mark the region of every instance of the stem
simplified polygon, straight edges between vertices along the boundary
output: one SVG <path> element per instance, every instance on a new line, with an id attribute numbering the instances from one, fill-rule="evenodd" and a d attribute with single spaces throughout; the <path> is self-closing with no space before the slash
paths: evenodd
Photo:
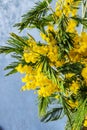
<path id="1" fill-rule="evenodd" d="M 87 8 L 87 1 L 85 0 L 83 0 L 82 5 L 82 18 L 86 18 Z M 84 30 L 84 26 L 82 24 L 82 33 Z"/>
<path id="2" fill-rule="evenodd" d="M 45 0 L 48 6 L 48 7 L 52 12 L 53 14 L 54 12 L 54 11 L 50 5 L 48 1 L 49 0 Z"/>
<path id="3" fill-rule="evenodd" d="M 51 10 L 53 14 L 55 14 L 54 11 L 50 5 L 48 1 L 49 0 L 45 0 L 47 4 L 49 9 Z M 54 15 L 53 16 L 54 21 L 56 24 L 56 19 Z"/>

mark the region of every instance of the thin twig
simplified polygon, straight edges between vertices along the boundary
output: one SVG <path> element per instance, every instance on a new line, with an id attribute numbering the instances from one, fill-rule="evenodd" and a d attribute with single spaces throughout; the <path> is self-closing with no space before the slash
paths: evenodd
<path id="1" fill-rule="evenodd" d="M 87 1 L 85 0 L 83 0 L 82 5 L 82 18 L 86 18 L 87 8 Z M 81 33 L 82 32 L 84 31 L 84 26 L 82 25 Z"/>

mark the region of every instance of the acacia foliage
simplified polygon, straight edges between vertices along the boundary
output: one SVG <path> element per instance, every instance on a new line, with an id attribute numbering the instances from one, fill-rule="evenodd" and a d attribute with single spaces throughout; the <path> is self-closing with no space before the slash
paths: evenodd
<path id="1" fill-rule="evenodd" d="M 55 1 L 55 7 L 52 7 L 52 0 L 43 0 L 35 4 L 35 6 L 22 16 L 21 22 L 14 25 L 16 27 L 21 31 L 26 28 L 29 29 L 36 28 L 40 33 L 41 41 L 36 41 L 34 37 L 29 34 L 25 37 L 19 36 L 13 33 L 11 33 L 7 43 L 5 46 L 0 46 L 0 53 L 8 54 L 10 53 L 12 58 L 17 60 L 6 66 L 5 70 L 11 70 L 7 75 L 13 74 L 19 72 L 26 75 L 22 78 L 22 82 L 25 82 L 25 85 L 22 87 L 21 91 L 30 90 L 34 90 L 37 95 L 39 115 L 42 121 L 46 122 L 51 121 L 57 120 L 65 115 L 67 116 L 67 123 L 65 129 L 68 130 L 80 130 L 82 126 L 87 126 L 87 42 L 87 35 L 86 31 L 87 27 L 87 20 L 86 16 L 87 10 L 87 2 L 80 0 L 61 0 Z M 78 10 L 80 9 L 82 4 L 84 5 L 84 18 L 78 14 Z M 78 26 L 81 27 L 81 32 L 78 31 Z"/>

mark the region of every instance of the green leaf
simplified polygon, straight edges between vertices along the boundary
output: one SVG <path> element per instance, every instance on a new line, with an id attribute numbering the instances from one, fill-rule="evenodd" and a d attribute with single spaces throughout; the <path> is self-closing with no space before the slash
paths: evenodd
<path id="1" fill-rule="evenodd" d="M 22 37 L 17 35 L 14 33 L 10 33 L 11 37 L 16 40 L 18 41 L 19 45 L 24 46 L 28 46 L 26 43 L 26 39 Z M 10 42 L 9 41 L 9 43 L 10 43 Z M 12 44 L 12 43 L 11 42 L 11 44 Z"/>
<path id="2" fill-rule="evenodd" d="M 78 108 L 78 110 L 73 114 L 74 116 L 74 118 L 72 117 L 74 119 L 73 126 L 72 124 L 73 129 L 80 130 L 81 130 L 81 126 L 83 125 L 83 120 L 84 122 L 85 115 L 87 112 L 87 99 L 83 100 L 85 101 L 82 101 Z"/>
<path id="3" fill-rule="evenodd" d="M 65 115 L 69 118 L 68 119 L 70 126 L 72 125 L 72 119 L 71 121 L 72 117 L 72 113 L 71 110 L 70 110 L 68 105 L 66 101 L 66 99 L 62 94 L 61 96 L 61 100 L 63 107 Z"/>
<path id="4" fill-rule="evenodd" d="M 57 78 L 58 73 L 57 73 L 56 69 L 50 66 L 49 64 L 49 60 L 47 56 L 45 56 L 41 55 L 41 60 L 40 61 L 42 64 L 42 72 L 47 75 L 47 77 L 53 81 L 53 82 L 57 84 L 58 83 Z"/>
<path id="5" fill-rule="evenodd" d="M 17 73 L 17 70 L 16 69 L 12 69 L 10 72 L 5 75 L 6 76 L 7 76 Z"/>
<path id="6" fill-rule="evenodd" d="M 79 105 L 77 110 L 76 108 L 76 112 L 75 110 L 72 114 L 71 112 L 70 121 L 69 123 L 69 119 L 68 119 L 65 130 L 70 130 L 74 129 L 77 130 L 81 130 L 82 126 L 83 128 L 83 123 L 85 116 L 87 112 L 87 99 L 84 100 L 84 101 L 80 99 Z"/>
<path id="7" fill-rule="evenodd" d="M 17 67 L 19 63 L 18 62 L 14 62 L 10 64 L 3 69 L 5 70 L 12 69 L 16 67 L 16 65 Z"/>
<path id="8" fill-rule="evenodd" d="M 40 28 L 41 28 L 41 25 L 37 23 L 41 22 L 40 23 L 42 22 L 40 21 L 42 17 L 44 17 L 48 10 L 48 6 L 45 0 L 41 2 L 40 1 L 37 3 L 35 4 L 37 5 L 25 14 L 21 17 L 23 17 L 21 22 L 14 25 L 14 27 L 19 27 L 17 28 L 21 31 L 28 26 L 34 25 L 35 27 Z M 52 0 L 49 0 L 50 3 Z"/>
<path id="9" fill-rule="evenodd" d="M 1 46 L 0 49 L 0 54 L 5 53 L 3 54 L 8 54 L 14 52 L 18 54 L 21 54 L 21 49 L 11 48 L 13 47 L 7 46 Z"/>
<path id="10" fill-rule="evenodd" d="M 5 67 L 4 70 L 9 70 L 10 69 L 12 70 L 8 72 L 5 76 L 8 76 L 12 74 L 17 73 L 17 70 L 15 68 L 21 63 L 17 62 L 12 62 L 12 63 Z"/>
<path id="11" fill-rule="evenodd" d="M 84 65 L 79 62 L 75 62 L 77 63 L 66 63 L 62 66 L 57 68 L 58 71 L 64 74 L 70 73 L 81 74 L 81 72 L 84 67 Z"/>
<path id="12" fill-rule="evenodd" d="M 59 81 L 61 82 L 58 82 L 58 85 L 62 91 L 63 92 L 65 92 L 64 86 L 63 83 L 64 85 L 63 81 Z"/>
<path id="13" fill-rule="evenodd" d="M 62 107 L 57 107 L 59 108 L 54 108 L 46 113 L 41 119 L 42 122 L 54 121 L 59 119 L 61 116 L 63 109 Z"/>
<path id="14" fill-rule="evenodd" d="M 48 97 L 38 97 L 38 106 L 39 116 L 41 117 L 46 114 L 47 109 L 49 102 L 50 102 Z"/>
<path id="15" fill-rule="evenodd" d="M 0 55 L 2 53 L 6 54 L 13 53 L 18 55 L 22 55 L 24 50 L 24 47 L 29 45 L 26 44 L 26 38 L 23 38 L 19 36 L 14 33 L 9 34 L 12 36 L 8 39 L 7 46 L 0 46 Z"/>

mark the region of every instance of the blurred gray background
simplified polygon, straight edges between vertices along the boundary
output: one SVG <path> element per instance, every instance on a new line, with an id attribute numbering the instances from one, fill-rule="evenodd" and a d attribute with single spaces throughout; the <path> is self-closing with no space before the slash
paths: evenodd
<path id="1" fill-rule="evenodd" d="M 38 117 L 38 112 L 36 99 L 36 95 L 34 95 L 32 91 L 20 92 L 20 89 L 23 84 L 21 82 L 21 76 L 20 74 L 16 74 L 8 77 L 4 77 L 4 76 L 6 73 L 3 69 L 4 67 L 10 63 L 11 59 L 9 55 L 8 56 L 4 55 L 0 55 L 0 130 L 64 130 L 65 120 L 65 119 L 60 120 L 58 121 L 46 123 L 41 123 Z M 32 7 L 33 7 L 34 3 L 38 1 L 39 0 L 0 0 L 0 45 L 4 45 L 6 42 L 9 36 L 10 31 L 11 32 L 14 32 L 18 34 L 17 28 L 13 28 L 13 25 L 21 20 L 21 15 L 22 15 Z M 20 35 L 26 35 L 27 32 L 31 33 L 37 40 L 38 38 L 38 34 L 34 32 L 36 30 L 34 30 L 30 32 L 26 30 L 24 30 Z"/>

